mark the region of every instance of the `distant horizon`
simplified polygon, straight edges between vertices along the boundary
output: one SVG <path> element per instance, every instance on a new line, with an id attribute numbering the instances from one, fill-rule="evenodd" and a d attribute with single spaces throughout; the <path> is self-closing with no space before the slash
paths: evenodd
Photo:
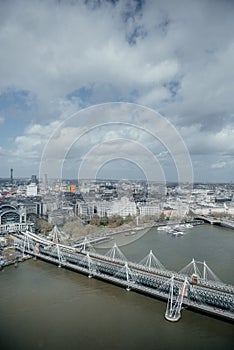
<path id="1" fill-rule="evenodd" d="M 86 182 L 84 181 L 91 182 L 104 182 L 102 181 L 109 182 L 139 182 L 155 183 L 159 184 L 182 184 L 186 185 L 187 184 L 191 185 L 206 184 L 228 184 L 232 185 L 234 183 L 232 182 L 223 182 L 219 181 L 215 182 L 208 182 L 196 181 L 189 183 L 178 182 L 177 180 L 168 180 L 164 183 L 164 182 L 150 180 L 142 179 L 123 179 L 103 178 L 92 179 L 86 178 L 81 179 L 67 178 L 63 178 L 59 179 L 55 178 L 48 178 L 48 181 L 59 182 L 65 181 L 76 182 Z M 31 176 L 27 177 L 17 177 L 13 178 L 13 181 L 22 180 L 26 180 L 30 181 L 31 180 Z M 8 177 L 1 177 L 0 175 L 0 180 L 8 181 L 12 180 Z M 40 183 L 44 181 L 41 179 L 37 178 L 37 179 Z"/>

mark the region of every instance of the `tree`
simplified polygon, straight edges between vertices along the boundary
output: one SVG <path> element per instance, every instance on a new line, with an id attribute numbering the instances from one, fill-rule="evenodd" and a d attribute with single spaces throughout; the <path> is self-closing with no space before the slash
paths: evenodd
<path id="1" fill-rule="evenodd" d="M 164 213 L 165 212 L 161 212 L 159 217 L 159 221 L 162 222 L 164 222 L 166 218 L 166 217 Z"/>
<path id="2" fill-rule="evenodd" d="M 133 221 L 131 220 L 133 219 L 131 215 L 129 214 L 125 217 L 124 222 L 125 223 L 127 224 Z"/>
<path id="3" fill-rule="evenodd" d="M 91 220 L 90 223 L 90 225 L 94 225 L 99 226 L 100 224 L 100 219 L 98 215 L 94 215 Z"/>
<path id="4" fill-rule="evenodd" d="M 107 226 L 109 222 L 109 220 L 107 216 L 103 216 L 105 217 L 101 217 L 100 220 L 99 225 L 103 226 Z"/>
<path id="5" fill-rule="evenodd" d="M 118 215 L 115 215 L 109 218 L 109 220 L 110 226 L 115 227 L 121 226 L 123 223 L 123 219 L 122 217 Z"/>
<path id="6" fill-rule="evenodd" d="M 41 232 L 45 234 L 47 234 L 53 229 L 53 225 L 49 224 L 46 220 L 40 219 L 36 219 L 35 225 L 36 223 L 36 228 Z"/>

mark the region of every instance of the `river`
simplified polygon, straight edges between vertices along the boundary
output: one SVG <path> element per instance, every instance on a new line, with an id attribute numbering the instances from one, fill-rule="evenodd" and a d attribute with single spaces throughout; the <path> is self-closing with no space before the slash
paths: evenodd
<path id="1" fill-rule="evenodd" d="M 232 349 L 234 342 L 234 329 L 233 324 L 188 310 L 182 310 L 182 317 L 178 323 L 170 323 L 164 319 L 166 303 L 134 292 L 127 292 L 125 289 L 72 272 L 41 261 L 28 260 L 20 264 L 18 268 L 10 266 L 0 272 L 0 290 L 1 294 L 0 303 L 0 349 L 5 350 L 11 349 L 18 350 L 39 349 L 76 350 L 91 349 L 116 350 L 184 349 L 201 350 Z M 234 280 L 233 268 L 234 264 L 234 230 L 227 229 L 216 226 L 202 225 L 186 230 L 184 236 L 175 237 L 153 228 L 140 238 L 127 245 L 122 246 L 121 250 L 129 260 L 140 261 L 151 249 L 164 266 L 169 269 L 178 271 L 190 262 L 192 258 L 201 261 L 205 260 L 207 264 L 222 281 L 233 284 Z"/>

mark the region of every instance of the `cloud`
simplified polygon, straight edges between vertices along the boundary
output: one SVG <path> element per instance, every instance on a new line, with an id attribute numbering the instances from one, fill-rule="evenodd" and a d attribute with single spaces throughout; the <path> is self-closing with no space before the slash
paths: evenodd
<path id="1" fill-rule="evenodd" d="M 148 1 L 59 1 L 55 0 L 47 1 L 1 1 L 0 8 L 0 78 L 1 113 L 0 124 L 6 119 L 21 116 L 25 125 L 24 133 L 18 135 L 12 147 L 12 157 L 26 157 L 38 159 L 45 143 L 56 128 L 59 120 L 63 120 L 76 111 L 93 104 L 112 101 L 122 101 L 139 103 L 158 110 L 172 122 L 182 134 L 192 155 L 217 154 L 233 155 L 233 119 L 234 101 L 232 95 L 234 88 L 234 63 L 233 17 L 234 3 L 230 1 L 187 1 L 173 2 L 168 0 Z M 53 149 L 65 147 L 68 141 L 68 135 L 77 132 L 73 129 L 64 128 L 60 146 L 55 144 Z M 93 142 L 99 138 L 101 134 L 89 135 Z M 140 139 L 144 139 L 143 134 L 138 132 Z M 132 129 L 130 133 L 138 133 Z M 158 153 L 163 151 L 155 148 Z"/>
<path id="2" fill-rule="evenodd" d="M 227 165 L 226 162 L 221 162 L 213 164 L 212 164 L 211 168 L 212 166 L 212 169 L 218 169 L 223 168 Z"/>
<path id="3" fill-rule="evenodd" d="M 60 102 L 65 96 L 73 91 L 83 87 L 94 86 L 94 91 L 101 89 L 106 85 L 112 86 L 115 92 L 115 98 L 122 95 L 128 97 L 134 88 L 143 89 L 145 94 L 173 78 L 178 70 L 178 62 L 173 58 L 169 60 L 167 56 L 157 58 L 151 57 L 151 53 L 147 54 L 148 44 L 144 45 L 140 36 L 136 45 L 130 45 L 126 37 L 133 36 L 128 33 L 133 32 L 139 25 L 134 17 L 134 6 L 130 7 L 127 11 L 132 11 L 132 16 L 126 19 L 125 15 L 126 10 L 122 2 L 114 6 L 107 2 L 103 1 L 101 6 L 92 10 L 80 2 L 75 3 L 51 1 L 52 2 L 38 1 L 33 3 L 25 0 L 20 6 L 15 1 L 1 4 L 5 16 L 1 26 L 0 44 L 2 48 L 1 53 L 1 82 L 0 86 L 2 90 L 12 88 L 16 90 L 24 90 L 32 92 L 36 96 L 38 103 L 43 105 L 45 109 L 49 110 L 49 105 L 53 104 L 56 112 Z M 99 93 L 99 99 L 103 100 L 107 97 Z"/>
<path id="4" fill-rule="evenodd" d="M 178 129 L 180 132 L 187 145 L 191 155 L 218 155 L 216 156 L 223 155 L 227 155 L 234 156 L 234 145 L 232 141 L 234 138 L 234 129 L 232 124 L 227 123 L 222 129 L 216 132 L 209 130 L 200 130 L 200 125 L 185 126 Z"/>
<path id="5" fill-rule="evenodd" d="M 161 108 L 172 117 L 176 112 L 179 116 L 178 123 L 191 123 L 191 120 L 200 122 L 204 127 L 208 127 L 207 119 L 215 118 L 216 122 L 221 116 L 228 116 L 233 109 L 233 103 L 230 97 L 233 86 L 233 67 L 234 45 L 232 35 L 233 25 L 230 2 L 223 2 L 221 7 L 218 1 L 212 2 L 212 13 L 209 1 L 187 2 L 174 5 L 168 1 L 148 2 L 144 3 L 132 1 L 111 3 L 106 1 L 97 2 L 89 1 L 87 6 L 82 2 L 34 1 L 23 0 L 21 4 L 13 1 L 1 3 L 2 15 L 0 42 L 1 46 L 1 90 L 13 89 L 30 91 L 37 100 L 37 108 L 41 109 L 41 115 L 46 114 L 54 116 L 73 104 L 78 108 L 83 105 L 80 99 L 66 100 L 67 95 L 84 87 L 91 88 L 88 104 L 106 101 L 132 98 L 133 89 L 138 91 L 135 101 L 156 108 Z M 179 88 L 175 97 L 171 92 L 170 83 L 178 79 Z"/>

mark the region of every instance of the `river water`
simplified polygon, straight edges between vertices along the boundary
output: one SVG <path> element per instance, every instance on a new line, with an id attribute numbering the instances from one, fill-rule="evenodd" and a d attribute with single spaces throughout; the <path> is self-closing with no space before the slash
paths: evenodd
<path id="1" fill-rule="evenodd" d="M 182 310 L 182 317 L 178 323 L 167 322 L 164 318 L 166 303 L 123 289 L 119 287 L 72 272 L 41 261 L 28 260 L 17 267 L 7 267 L 0 274 L 0 350 L 55 349 L 73 350 L 94 349 L 128 349 L 143 350 L 152 349 L 189 349 L 200 350 L 233 349 L 234 339 L 234 326 L 230 323 L 187 310 Z M 152 249 L 155 254 L 162 264 L 169 269 L 178 271 L 190 262 L 193 257 L 197 260 L 205 260 L 219 278 L 225 282 L 234 284 L 234 230 L 207 225 L 201 225 L 187 230 L 184 236 L 174 238 L 163 231 L 157 231 L 155 227 L 141 237 L 130 244 L 122 246 L 121 250 L 129 260 L 139 261 Z"/>

